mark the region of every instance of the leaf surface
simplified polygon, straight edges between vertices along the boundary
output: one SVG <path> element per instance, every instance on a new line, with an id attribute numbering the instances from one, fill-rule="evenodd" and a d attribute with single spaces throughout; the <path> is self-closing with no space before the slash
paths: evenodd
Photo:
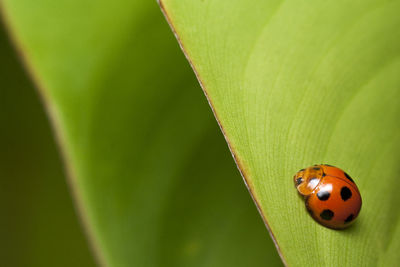
<path id="1" fill-rule="evenodd" d="M 161 6 L 182 47 L 195 70 L 251 192 L 279 246 L 283 260 L 290 266 L 393 266 L 399 261 L 400 235 L 399 209 L 400 199 L 396 186 L 399 172 L 400 140 L 399 132 L 400 42 L 400 1 L 288 1 L 197 1 L 161 0 Z M 304 208 L 304 204 L 294 188 L 292 178 L 299 169 L 321 163 L 335 165 L 347 171 L 357 183 L 363 198 L 363 206 L 358 220 L 353 227 L 343 231 L 336 231 L 325 228 L 313 221 Z"/>

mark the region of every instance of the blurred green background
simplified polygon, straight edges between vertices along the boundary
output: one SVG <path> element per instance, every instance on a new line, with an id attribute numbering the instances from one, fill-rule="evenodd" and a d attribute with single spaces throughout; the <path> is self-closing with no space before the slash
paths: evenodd
<path id="1" fill-rule="evenodd" d="M 59 153 L 47 118 L 35 89 L 23 68 L 7 37 L 3 24 L 0 26 L 0 51 L 1 55 L 0 72 L 0 123 L 1 127 L 0 136 L 0 199 L 2 214 L 0 222 L 0 230 L 1 242 L 0 257 L 2 266 L 94 266 L 94 261 L 89 252 L 88 246 L 79 223 L 67 185 Z"/>
<path id="2" fill-rule="evenodd" d="M 84 12 L 96 6 L 108 5 L 107 1 L 99 2 L 83 1 L 79 15 L 74 13 L 71 21 L 69 1 L 60 1 L 55 6 L 25 1 L 9 1 L 7 9 L 14 33 L 22 44 L 28 60 L 45 86 L 44 90 L 49 96 L 47 105 L 56 107 L 60 127 L 72 165 L 77 171 L 77 180 L 72 180 L 81 203 L 89 214 L 82 214 L 92 232 L 91 243 L 96 247 L 100 263 L 111 266 L 250 266 L 278 266 L 282 264 L 259 214 L 246 189 L 206 100 L 192 72 L 156 3 L 151 1 L 137 7 L 135 20 L 128 19 L 129 13 L 115 19 L 112 13 L 96 17 L 96 13 Z M 2 28 L 1 35 L 1 132 L 1 195 L 4 215 L 0 235 L 4 237 L 0 256 L 5 266 L 93 266 L 95 262 L 78 219 L 67 184 L 59 151 L 38 94 Z M 114 27 L 125 25 L 123 37 L 110 45 L 115 40 L 106 36 Z M 105 29 L 93 22 L 103 22 L 104 16 L 109 24 Z M 86 30 L 97 36 L 88 38 Z"/>

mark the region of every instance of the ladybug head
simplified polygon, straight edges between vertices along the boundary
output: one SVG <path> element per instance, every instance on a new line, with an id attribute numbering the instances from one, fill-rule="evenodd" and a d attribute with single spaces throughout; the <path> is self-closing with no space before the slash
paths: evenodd
<path id="1" fill-rule="evenodd" d="M 310 195 L 317 186 L 319 183 L 322 177 L 322 171 L 317 167 L 313 166 L 308 168 L 300 170 L 294 177 L 294 180 L 295 186 L 300 194 L 304 196 L 306 196 Z"/>

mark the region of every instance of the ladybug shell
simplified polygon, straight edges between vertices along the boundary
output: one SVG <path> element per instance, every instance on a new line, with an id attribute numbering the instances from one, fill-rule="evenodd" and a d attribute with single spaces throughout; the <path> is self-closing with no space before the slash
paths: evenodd
<path id="1" fill-rule="evenodd" d="M 319 182 L 311 194 L 305 196 L 307 210 L 316 221 L 329 228 L 336 229 L 342 229 L 351 225 L 357 217 L 361 209 L 362 201 L 360 193 L 356 185 L 350 176 L 340 169 L 329 165 L 318 165 L 322 170 L 322 174 L 319 178 L 318 176 Z M 315 169 L 316 166 L 309 167 Z"/>

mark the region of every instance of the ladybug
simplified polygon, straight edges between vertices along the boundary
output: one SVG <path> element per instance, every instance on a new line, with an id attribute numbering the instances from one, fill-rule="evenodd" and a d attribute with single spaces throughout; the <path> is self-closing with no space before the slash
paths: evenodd
<path id="1" fill-rule="evenodd" d="M 348 227 L 354 222 L 358 215 L 362 205 L 362 201 L 360 193 L 353 179 L 345 172 L 339 168 L 325 164 L 312 166 L 298 171 L 294 177 L 295 186 L 300 194 L 305 198 L 305 205 L 311 216 L 318 222 L 324 226 L 333 229 L 342 229 Z"/>

